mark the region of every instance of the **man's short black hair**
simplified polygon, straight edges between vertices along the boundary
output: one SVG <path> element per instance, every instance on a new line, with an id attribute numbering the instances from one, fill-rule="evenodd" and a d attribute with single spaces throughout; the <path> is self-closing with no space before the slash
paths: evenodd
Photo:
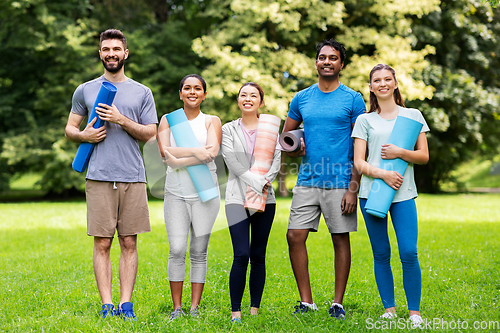
<path id="1" fill-rule="evenodd" d="M 332 38 L 333 39 L 328 39 L 324 40 L 317 45 L 316 61 L 318 59 L 321 49 L 325 46 L 329 46 L 336 50 L 340 53 L 340 57 L 342 64 L 344 61 L 346 53 L 344 48 L 343 45 L 338 42 Z"/>
<path id="2" fill-rule="evenodd" d="M 115 29 L 108 29 L 100 34 L 100 43 L 101 43 L 105 40 L 106 40 L 116 39 L 122 41 L 125 51 L 127 48 L 127 42 L 125 36 L 122 32 L 122 31 Z"/>

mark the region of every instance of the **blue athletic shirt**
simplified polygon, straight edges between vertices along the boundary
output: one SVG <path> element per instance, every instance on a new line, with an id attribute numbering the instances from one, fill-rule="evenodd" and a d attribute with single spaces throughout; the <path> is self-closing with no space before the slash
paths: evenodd
<path id="1" fill-rule="evenodd" d="M 325 94 L 318 87 L 318 83 L 298 92 L 291 101 L 289 108 L 288 117 L 296 121 L 303 122 L 304 126 L 304 137 L 306 153 L 302 158 L 296 186 L 313 187 L 328 189 L 348 188 L 350 183 L 353 160 L 353 142 L 351 138 L 352 126 L 358 116 L 364 113 L 366 109 L 364 101 L 360 93 L 356 92 L 342 84 L 334 91 Z"/>

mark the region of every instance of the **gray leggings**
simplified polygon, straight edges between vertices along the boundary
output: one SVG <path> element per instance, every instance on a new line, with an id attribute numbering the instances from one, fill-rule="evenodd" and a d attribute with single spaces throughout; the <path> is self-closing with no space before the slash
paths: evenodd
<path id="1" fill-rule="evenodd" d="M 191 238 L 189 248 L 191 267 L 191 283 L 205 283 L 207 268 L 207 253 L 209 240 L 212 228 L 214 224 L 220 208 L 220 198 L 216 198 L 206 202 L 201 202 L 198 198 L 192 199 L 187 199 L 176 196 L 165 190 L 164 205 L 164 213 L 166 229 L 169 243 L 169 252 L 168 271 L 169 281 L 175 282 L 184 281 L 185 277 L 185 259 L 187 251 L 187 242 L 191 231 Z"/>

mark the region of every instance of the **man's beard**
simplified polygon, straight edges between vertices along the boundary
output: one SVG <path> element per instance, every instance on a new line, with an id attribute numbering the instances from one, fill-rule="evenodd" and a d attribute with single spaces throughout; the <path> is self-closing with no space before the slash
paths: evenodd
<path id="1" fill-rule="evenodd" d="M 116 66 L 110 66 L 107 62 L 106 60 L 102 60 L 103 65 L 108 72 L 112 73 L 116 73 L 121 70 L 124 64 L 125 59 L 124 58 L 120 60 L 119 60 Z"/>

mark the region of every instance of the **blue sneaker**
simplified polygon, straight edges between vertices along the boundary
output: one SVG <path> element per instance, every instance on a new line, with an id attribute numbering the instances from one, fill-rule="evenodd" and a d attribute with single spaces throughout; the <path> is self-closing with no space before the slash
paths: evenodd
<path id="1" fill-rule="evenodd" d="M 133 303 L 131 302 L 126 302 L 121 305 L 121 306 L 117 311 L 117 315 L 119 315 L 125 320 L 131 320 L 136 321 L 137 319 L 134 313 L 133 308 Z"/>
<path id="2" fill-rule="evenodd" d="M 237 323 L 241 324 L 241 318 L 239 317 L 234 317 L 236 318 L 231 318 L 231 322 L 237 324 Z"/>
<path id="3" fill-rule="evenodd" d="M 199 317 L 199 310 L 197 305 L 195 308 L 190 310 L 190 313 L 189 311 L 190 316 L 195 318 Z"/>
<path id="4" fill-rule="evenodd" d="M 100 317 L 104 319 L 105 318 L 108 316 L 112 316 L 111 317 L 115 315 L 114 306 L 113 304 L 103 304 L 102 307 L 102 309 L 100 313 Z"/>
<path id="5" fill-rule="evenodd" d="M 302 314 L 306 313 L 310 311 L 318 311 L 318 309 L 315 303 L 311 304 L 306 303 L 299 301 L 299 305 L 294 306 L 295 312 L 294 310 L 293 314 Z"/>
<path id="6" fill-rule="evenodd" d="M 181 307 L 178 307 L 172 312 L 170 317 L 169 322 L 171 322 L 180 317 L 186 314 L 183 312 Z"/>
<path id="7" fill-rule="evenodd" d="M 341 319 L 344 320 L 346 319 L 346 315 L 345 310 L 344 310 L 342 305 L 337 303 L 333 303 L 331 307 L 329 309 L 329 316 L 335 318 Z"/>

